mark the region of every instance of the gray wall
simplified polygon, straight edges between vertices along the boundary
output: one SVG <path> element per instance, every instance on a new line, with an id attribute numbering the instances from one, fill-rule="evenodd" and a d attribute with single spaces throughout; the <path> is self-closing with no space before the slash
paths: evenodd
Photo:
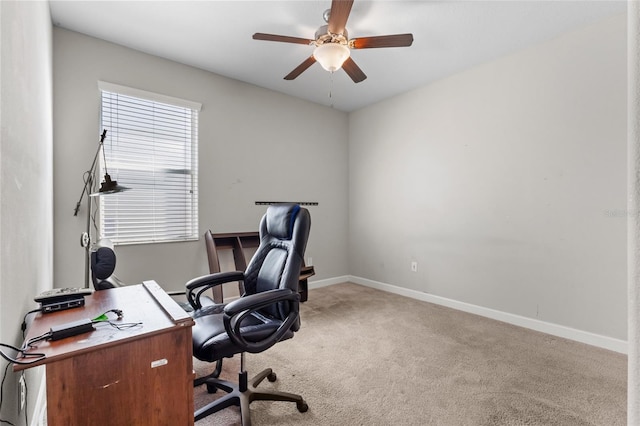
<path id="1" fill-rule="evenodd" d="M 350 223 L 349 230 L 350 274 L 364 278 L 619 339 L 626 340 L 626 17 L 619 16 L 445 79 L 351 114 L 349 140 Z M 410 262 L 418 261 L 418 272 L 410 272 Z"/>
<path id="2" fill-rule="evenodd" d="M 33 296 L 51 287 L 53 270 L 52 145 L 52 69 L 51 24 L 48 4 L 44 2 L 13 2 L 1 1 L 0 6 L 0 44 L 1 48 L 0 95 L 0 342 L 18 346 L 22 344 L 21 322 L 25 313 L 36 307 Z M 24 414 L 18 414 L 19 403 L 17 381 L 19 375 L 10 372 L 4 385 L 4 400 L 0 417 L 17 425 L 23 424 Z M 44 369 L 40 367 L 24 373 L 30 390 L 27 408 L 32 410 Z M 3 372 L 6 364 L 3 359 L 0 366 Z"/>
<path id="3" fill-rule="evenodd" d="M 54 208 L 55 238 L 55 287 L 82 286 L 84 254 L 78 239 L 86 225 L 85 206 L 78 217 L 73 217 L 73 209 L 82 190 L 82 175 L 89 167 L 99 141 L 99 92 L 96 83 L 100 80 L 203 103 L 199 119 L 199 148 L 200 235 L 210 228 L 215 232 L 256 231 L 259 219 L 265 210 L 265 206 L 254 206 L 254 200 L 318 201 L 320 206 L 311 206 L 312 229 L 307 251 L 316 267 L 317 279 L 347 275 L 347 154 L 348 116 L 344 113 L 136 51 L 63 29 L 53 28 L 54 59 L 54 180 L 56 188 Z M 208 272 L 204 243 L 202 239 L 198 242 L 117 246 L 118 262 L 115 274 L 124 282 L 135 283 L 154 278 L 166 289 L 181 289 L 188 279 Z"/>

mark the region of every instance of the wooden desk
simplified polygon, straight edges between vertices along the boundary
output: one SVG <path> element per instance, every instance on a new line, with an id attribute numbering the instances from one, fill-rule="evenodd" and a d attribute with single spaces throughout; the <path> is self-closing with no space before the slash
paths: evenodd
<path id="1" fill-rule="evenodd" d="M 29 328 L 27 339 L 46 333 L 52 326 L 85 319 L 92 319 L 111 309 L 123 310 L 123 318 L 114 323 L 143 323 L 132 328 L 119 330 L 106 323 L 95 323 L 95 331 L 55 341 L 39 341 L 31 352 L 44 352 L 47 358 L 32 365 L 14 365 L 14 371 L 42 364 L 46 364 L 47 421 L 49 426 L 90 425 L 194 425 L 192 345 L 191 330 L 194 321 L 153 281 L 147 281 L 143 284 L 98 291 L 86 298 L 84 307 L 46 314 L 38 314 Z M 108 318 L 116 318 L 111 312 Z"/>
<path id="2" fill-rule="evenodd" d="M 258 232 L 224 233 L 213 234 L 209 229 L 204 235 L 210 273 L 216 273 L 221 272 L 218 250 L 229 249 L 233 250 L 233 257 L 236 271 L 245 271 L 247 267 L 247 263 L 244 251 L 245 248 L 258 248 L 260 241 Z M 216 303 L 224 303 L 222 286 L 215 286 L 212 290 L 213 294 L 213 298 Z M 244 287 L 242 282 L 238 282 L 238 291 L 241 296 L 244 292 Z"/>

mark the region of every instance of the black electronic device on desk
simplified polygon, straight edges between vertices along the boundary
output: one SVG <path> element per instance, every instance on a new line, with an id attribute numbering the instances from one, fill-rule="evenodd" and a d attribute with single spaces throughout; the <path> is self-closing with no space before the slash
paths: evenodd
<path id="1" fill-rule="evenodd" d="M 41 313 L 48 313 L 72 308 L 84 306 L 85 302 L 84 297 L 93 293 L 93 290 L 86 288 L 59 288 L 46 291 L 35 297 L 33 300 L 41 304 Z"/>

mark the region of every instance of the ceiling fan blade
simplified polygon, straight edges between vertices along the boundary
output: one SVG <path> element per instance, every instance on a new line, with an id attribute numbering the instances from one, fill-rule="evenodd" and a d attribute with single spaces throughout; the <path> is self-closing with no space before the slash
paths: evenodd
<path id="1" fill-rule="evenodd" d="M 316 60 L 312 55 L 304 61 L 286 76 L 283 78 L 286 80 L 292 80 L 299 76 L 299 75 L 316 62 Z"/>
<path id="2" fill-rule="evenodd" d="M 281 42 L 290 43 L 303 44 L 308 45 L 315 40 L 313 40 L 295 37 L 277 35 L 271 34 L 259 33 L 255 33 L 252 38 L 255 40 L 260 40 Z"/>
<path id="3" fill-rule="evenodd" d="M 343 34 L 345 29 L 346 25 L 354 0 L 333 0 L 332 2 L 328 24 L 328 32 L 335 34 Z"/>
<path id="4" fill-rule="evenodd" d="M 401 34 L 356 38 L 350 40 L 350 46 L 354 49 L 376 48 L 391 47 L 402 47 L 411 46 L 413 39 L 413 35 L 409 33 L 405 34 Z"/>
<path id="5" fill-rule="evenodd" d="M 364 73 L 353 60 L 350 56 L 343 64 L 342 67 L 344 70 L 355 83 L 358 83 L 366 79 L 368 77 Z"/>

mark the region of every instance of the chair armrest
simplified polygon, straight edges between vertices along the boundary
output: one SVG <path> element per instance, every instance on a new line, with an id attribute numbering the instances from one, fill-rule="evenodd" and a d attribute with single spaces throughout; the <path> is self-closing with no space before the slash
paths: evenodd
<path id="1" fill-rule="evenodd" d="M 246 352 L 255 353 L 262 352 L 281 340 L 284 335 L 295 323 L 299 316 L 299 303 L 300 295 L 289 289 L 275 289 L 255 294 L 241 297 L 226 305 L 224 309 L 224 325 L 228 335 L 232 341 Z M 242 336 L 241 329 L 242 320 L 253 312 L 273 304 L 284 302 L 288 304 L 289 313 L 283 322 L 273 333 L 263 340 L 255 342 L 249 342 Z"/>
<path id="2" fill-rule="evenodd" d="M 207 290 L 214 287 L 228 282 L 239 281 L 244 281 L 244 273 L 240 271 L 234 271 L 232 272 L 223 272 L 211 274 L 195 278 L 186 283 L 186 293 L 189 304 L 195 309 L 200 309 L 202 306 L 200 299 L 201 295 Z"/>

